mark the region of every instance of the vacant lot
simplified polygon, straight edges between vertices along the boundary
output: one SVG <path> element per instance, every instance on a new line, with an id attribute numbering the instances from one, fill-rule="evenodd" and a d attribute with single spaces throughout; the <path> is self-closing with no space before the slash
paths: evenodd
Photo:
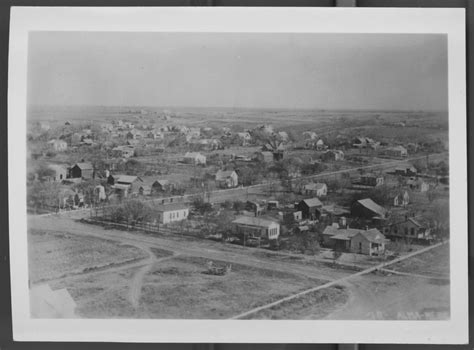
<path id="1" fill-rule="evenodd" d="M 60 232 L 41 230 L 29 230 L 28 236 L 29 262 L 30 281 L 34 283 L 57 278 L 64 276 L 85 272 L 98 268 L 116 265 L 139 260 L 146 257 L 146 253 L 135 247 L 108 240 L 69 234 Z"/>
<path id="2" fill-rule="evenodd" d="M 273 301 L 302 290 L 322 284 L 325 281 L 298 277 L 291 274 L 233 264 L 231 272 L 224 276 L 218 276 L 206 274 L 208 260 L 195 257 L 181 257 L 156 264 L 145 278 L 140 304 L 143 309 L 141 313 L 156 318 L 183 318 L 192 319 L 201 318 L 210 319 L 229 318 L 241 312 Z M 212 261 L 216 264 L 223 266 L 229 264 L 221 261 Z M 290 319 L 293 315 L 289 312 L 285 317 Z M 300 318 L 298 313 L 295 317 Z"/>

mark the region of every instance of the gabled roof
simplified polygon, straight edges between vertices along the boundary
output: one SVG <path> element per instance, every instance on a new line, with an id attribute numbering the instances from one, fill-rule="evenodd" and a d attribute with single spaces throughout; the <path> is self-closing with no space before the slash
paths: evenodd
<path id="1" fill-rule="evenodd" d="M 241 224 L 253 226 L 264 227 L 270 227 L 268 226 L 275 224 L 279 224 L 275 221 L 269 220 L 251 216 L 242 216 L 231 222 L 234 224 Z"/>
<path id="2" fill-rule="evenodd" d="M 308 198 L 310 199 L 306 199 L 302 200 L 308 207 L 322 207 L 323 203 L 317 198 Z"/>
<path id="3" fill-rule="evenodd" d="M 137 176 L 129 175 L 115 175 L 114 177 L 113 175 L 115 182 L 131 183 L 130 184 L 136 181 L 137 180 L 141 182 L 143 182 L 141 178 Z"/>
<path id="4" fill-rule="evenodd" d="M 384 243 L 386 240 L 385 236 L 378 230 L 374 228 L 373 229 L 367 230 L 363 230 L 359 233 L 362 235 L 369 241 L 375 243 Z"/>
<path id="5" fill-rule="evenodd" d="M 76 163 L 75 166 L 77 166 L 82 170 L 93 170 L 93 165 L 91 163 L 87 162 L 79 162 L 81 163 Z"/>
<path id="6" fill-rule="evenodd" d="M 229 170 L 223 171 L 225 170 L 219 170 L 216 174 L 216 180 L 223 179 L 233 176 L 234 172 L 236 174 L 234 170 Z"/>
<path id="7" fill-rule="evenodd" d="M 387 210 L 373 201 L 372 199 L 368 198 L 364 199 L 361 199 L 356 202 L 368 209 L 377 214 L 381 216 L 385 216 Z"/>
<path id="8" fill-rule="evenodd" d="M 155 181 L 154 180 L 153 184 L 157 183 L 158 184 L 161 186 L 165 186 L 169 184 L 170 184 L 169 180 L 161 179 L 159 179 Z"/>
<path id="9" fill-rule="evenodd" d="M 159 212 L 175 211 L 176 210 L 188 209 L 189 207 L 189 206 L 183 203 L 174 203 L 170 204 L 156 205 L 154 208 Z"/>

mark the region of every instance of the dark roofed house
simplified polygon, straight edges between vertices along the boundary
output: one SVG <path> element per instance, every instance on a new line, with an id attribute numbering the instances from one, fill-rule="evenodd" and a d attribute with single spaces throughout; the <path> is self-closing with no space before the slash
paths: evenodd
<path id="1" fill-rule="evenodd" d="M 81 163 L 76 163 L 70 170 L 70 176 L 71 178 L 75 178 L 92 179 L 94 176 L 94 169 L 92 164 L 88 162 L 79 162 Z"/>
<path id="2" fill-rule="evenodd" d="M 431 226 L 429 221 L 424 218 L 420 216 L 415 217 L 411 217 L 405 216 L 404 218 L 400 218 L 392 221 L 393 222 L 384 228 L 384 233 L 391 238 L 396 239 L 407 239 L 422 243 L 430 242 L 433 238 L 431 234 Z"/>
<path id="3" fill-rule="evenodd" d="M 371 219 L 376 217 L 377 218 L 386 218 L 387 214 L 388 213 L 386 209 L 376 203 L 370 198 L 365 198 L 367 199 L 362 199 L 357 201 L 352 205 L 351 210 L 351 215 L 361 218 Z"/>
<path id="4" fill-rule="evenodd" d="M 152 194 L 156 194 L 171 191 L 173 187 L 169 180 L 160 179 L 155 181 L 152 184 Z"/>
<path id="5" fill-rule="evenodd" d="M 321 201 L 317 198 L 312 198 L 308 199 L 305 199 L 299 202 L 297 206 L 297 209 L 301 211 L 302 213 L 303 218 L 306 219 L 315 220 L 319 218 L 321 214 L 321 209 L 323 205 Z"/>

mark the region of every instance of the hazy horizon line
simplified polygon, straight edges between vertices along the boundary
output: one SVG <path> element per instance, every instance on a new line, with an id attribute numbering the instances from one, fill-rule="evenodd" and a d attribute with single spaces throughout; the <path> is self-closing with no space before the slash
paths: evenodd
<path id="1" fill-rule="evenodd" d="M 168 109 L 220 109 L 253 110 L 270 110 L 289 111 L 293 110 L 304 111 L 343 111 L 384 112 L 449 112 L 449 110 L 435 109 L 382 109 L 360 108 L 343 108 L 339 109 L 335 108 L 313 107 L 299 107 L 295 108 L 291 107 L 249 107 L 241 106 L 237 107 L 215 106 L 182 106 L 138 105 L 106 105 L 84 104 L 27 104 L 27 107 L 63 107 L 61 108 L 70 107 L 84 107 L 107 108 L 139 108 Z"/>

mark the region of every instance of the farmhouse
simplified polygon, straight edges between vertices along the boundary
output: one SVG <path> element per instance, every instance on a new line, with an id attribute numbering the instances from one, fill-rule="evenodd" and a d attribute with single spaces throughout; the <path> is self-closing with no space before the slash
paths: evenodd
<path id="1" fill-rule="evenodd" d="M 264 209 L 264 207 L 258 203 L 253 201 L 247 201 L 245 206 L 246 210 L 253 212 L 255 216 L 259 216 L 263 213 Z"/>
<path id="2" fill-rule="evenodd" d="M 222 188 L 230 188 L 237 187 L 238 185 L 238 176 L 236 172 L 232 170 L 230 171 L 224 171 L 220 170 L 216 173 L 215 177 L 217 185 Z"/>
<path id="3" fill-rule="evenodd" d="M 109 177 L 108 182 L 113 184 L 112 188 L 117 189 L 115 190 L 123 191 L 125 196 L 128 194 L 138 194 L 140 186 L 144 184 L 142 179 L 138 176 L 124 175 L 114 175 Z"/>
<path id="4" fill-rule="evenodd" d="M 360 177 L 360 181 L 359 182 L 360 184 L 366 186 L 370 186 L 374 187 L 383 185 L 384 184 L 384 180 L 383 176 L 378 175 L 374 174 L 365 174 Z"/>
<path id="5" fill-rule="evenodd" d="M 206 163 L 206 157 L 203 155 L 197 152 L 187 152 L 184 157 L 183 160 L 184 163 L 198 165 L 205 165 Z"/>
<path id="6" fill-rule="evenodd" d="M 252 238 L 265 238 L 271 240 L 278 239 L 280 232 L 280 226 L 277 222 L 270 220 L 255 217 L 243 216 L 231 222 L 233 226 L 233 231 L 238 234 L 242 234 Z"/>
<path id="7" fill-rule="evenodd" d="M 378 218 L 385 218 L 387 215 L 387 210 L 376 203 L 370 198 L 365 198 L 367 199 L 362 199 L 354 202 L 351 208 L 351 215 L 356 217 L 370 219 L 375 217 Z"/>
<path id="8" fill-rule="evenodd" d="M 427 242 L 432 240 L 431 230 L 429 222 L 422 217 L 411 217 L 405 216 L 405 218 L 400 220 L 396 220 L 389 225 L 384 228 L 384 233 L 389 237 L 395 239 L 409 239 L 420 242 Z"/>
<path id="9" fill-rule="evenodd" d="M 328 150 L 321 155 L 321 159 L 325 161 L 340 161 L 344 160 L 344 155 L 343 151 L 339 150 Z"/>
<path id="10" fill-rule="evenodd" d="M 409 154 L 408 153 L 407 149 L 402 146 L 396 146 L 394 147 L 386 148 L 383 153 L 388 156 L 395 157 L 405 157 Z"/>
<path id="11" fill-rule="evenodd" d="M 135 152 L 135 148 L 132 146 L 118 146 L 112 149 L 112 153 L 116 156 L 124 158 L 128 158 L 133 157 Z"/>
<path id="12" fill-rule="evenodd" d="M 71 178 L 75 178 L 92 179 L 94 176 L 94 169 L 92 164 L 88 162 L 79 162 L 81 163 L 76 163 L 70 170 L 70 176 Z"/>
<path id="13" fill-rule="evenodd" d="M 417 174 L 417 169 L 413 166 L 409 164 L 404 164 L 406 165 L 400 165 L 396 167 L 395 172 L 396 175 L 405 176 L 416 176 Z"/>
<path id="14" fill-rule="evenodd" d="M 65 151 L 67 148 L 67 142 L 63 140 L 52 140 L 48 142 L 48 144 L 53 150 L 58 152 Z"/>
<path id="15" fill-rule="evenodd" d="M 180 221 L 187 219 L 189 212 L 189 207 L 184 204 L 180 203 L 174 203 L 176 204 L 159 205 L 155 207 L 157 212 L 157 221 L 162 224 L 165 224 L 173 222 Z"/>
<path id="16" fill-rule="evenodd" d="M 326 147 L 323 140 L 321 139 L 319 139 L 316 143 L 316 149 L 319 151 L 324 150 Z"/>
<path id="17" fill-rule="evenodd" d="M 421 179 L 412 177 L 414 178 L 407 179 L 407 185 L 411 188 L 409 189 L 415 190 L 421 192 L 426 192 L 428 191 L 430 187 L 429 183 L 426 182 Z"/>
<path id="18" fill-rule="evenodd" d="M 327 185 L 324 183 L 310 183 L 303 186 L 303 194 L 318 197 L 322 197 L 327 195 Z"/>
<path id="19" fill-rule="evenodd" d="M 268 151 L 264 151 L 260 152 L 255 152 L 253 158 L 259 162 L 270 163 L 272 163 L 274 159 L 274 156 L 272 152 Z"/>
<path id="20" fill-rule="evenodd" d="M 323 205 L 321 201 L 317 198 L 312 198 L 308 199 L 305 199 L 298 203 L 297 205 L 297 209 L 301 211 L 302 213 L 303 218 L 306 219 L 315 220 L 319 218 L 321 214 L 321 209 Z"/>
<path id="21" fill-rule="evenodd" d="M 340 228 L 336 225 L 329 226 L 324 230 L 322 235 L 324 244 L 333 248 L 336 250 L 369 255 L 369 256 L 380 255 L 385 252 L 385 244 L 387 240 L 383 234 L 376 229 L 371 229 L 365 230 L 349 228 Z"/>
<path id="22" fill-rule="evenodd" d="M 387 240 L 383 234 L 376 229 L 369 229 L 371 230 L 361 231 L 350 239 L 350 251 L 354 253 L 363 254 L 371 256 L 377 256 L 385 254 L 385 244 Z"/>
<path id="23" fill-rule="evenodd" d="M 409 203 L 410 199 L 409 195 L 407 191 L 403 191 L 405 192 L 399 193 L 394 197 L 394 206 L 399 207 L 406 207 Z"/>
<path id="24" fill-rule="evenodd" d="M 64 165 L 55 164 L 51 164 L 47 166 L 54 171 L 54 175 L 50 178 L 50 180 L 55 182 L 59 182 L 66 179 L 67 177 L 68 171 L 68 167 Z"/>
<path id="25" fill-rule="evenodd" d="M 169 180 L 160 179 L 155 181 L 152 184 L 152 192 L 153 194 L 158 193 L 167 192 L 172 190 L 173 186 L 173 184 L 171 184 Z"/>

